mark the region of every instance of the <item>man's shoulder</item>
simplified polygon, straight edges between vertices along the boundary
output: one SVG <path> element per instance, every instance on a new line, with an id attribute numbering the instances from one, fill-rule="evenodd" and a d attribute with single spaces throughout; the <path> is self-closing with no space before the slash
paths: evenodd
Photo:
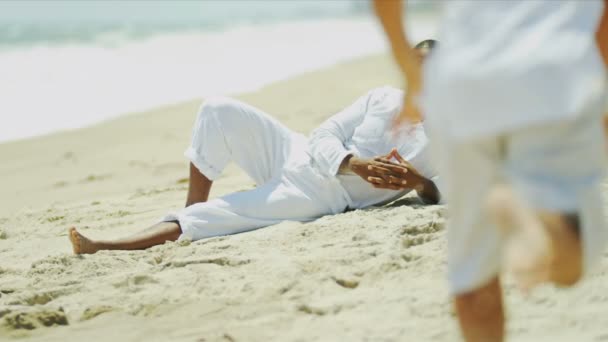
<path id="1" fill-rule="evenodd" d="M 375 94 L 382 94 L 396 96 L 403 96 L 404 94 L 404 90 L 394 87 L 390 85 L 383 85 L 385 86 L 380 86 L 372 89 L 371 88 L 370 93 Z"/>
<path id="2" fill-rule="evenodd" d="M 404 91 L 398 88 L 390 86 L 384 86 L 375 88 L 370 91 L 370 105 L 373 107 L 380 107 L 386 109 L 396 109 L 401 107 L 403 101 L 404 95 Z"/>

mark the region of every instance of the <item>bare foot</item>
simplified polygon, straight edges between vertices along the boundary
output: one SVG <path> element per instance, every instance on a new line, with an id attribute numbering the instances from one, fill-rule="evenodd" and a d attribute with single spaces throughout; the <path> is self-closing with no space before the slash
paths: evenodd
<path id="1" fill-rule="evenodd" d="M 69 238 L 73 248 L 74 254 L 92 254 L 100 250 L 97 248 L 95 243 L 78 232 L 74 226 L 69 229 Z"/>
<path id="2" fill-rule="evenodd" d="M 525 206 L 516 196 L 510 188 L 504 185 L 495 187 L 489 194 L 487 203 L 490 216 L 505 236 L 506 243 L 503 247 L 503 262 L 507 271 L 512 274 L 518 287 L 523 290 L 527 291 L 540 284 L 551 280 L 551 268 L 555 260 L 554 246 L 552 242 L 552 237 L 535 211 Z"/>

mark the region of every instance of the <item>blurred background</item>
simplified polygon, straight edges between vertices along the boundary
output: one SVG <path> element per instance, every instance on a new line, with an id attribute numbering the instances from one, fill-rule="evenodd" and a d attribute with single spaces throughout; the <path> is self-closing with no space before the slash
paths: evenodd
<path id="1" fill-rule="evenodd" d="M 367 0 L 321 0 L 257 1 L 249 0 L 153 1 L 147 0 L 125 1 L 3 1 L 0 6 L 0 142 L 19 139 L 88 125 L 126 113 L 135 112 L 211 95 L 240 93 L 253 90 L 275 81 L 358 57 L 380 53 L 387 50 L 385 39 L 371 9 L 371 2 Z M 408 13 L 415 13 L 415 22 L 411 23 L 411 39 L 417 40 L 434 36 L 437 2 L 428 0 L 409 2 Z"/>

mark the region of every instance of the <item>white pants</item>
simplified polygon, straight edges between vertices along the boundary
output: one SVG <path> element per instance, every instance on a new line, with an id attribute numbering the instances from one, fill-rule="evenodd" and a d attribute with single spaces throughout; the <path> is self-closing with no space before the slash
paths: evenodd
<path id="1" fill-rule="evenodd" d="M 211 180 L 217 179 L 227 164 L 232 161 L 244 170 L 258 185 L 255 189 L 230 194 L 202 203 L 198 203 L 166 216 L 162 221 L 179 221 L 183 236 L 195 240 L 215 236 L 239 233 L 275 224 L 285 220 L 300 221 L 309 221 L 324 215 L 343 212 L 348 205 L 344 191 L 337 178 L 324 176 L 311 165 L 312 161 L 306 151 L 308 140 L 303 135 L 293 132 L 265 113 L 251 106 L 229 98 L 214 98 L 206 101 L 201 107 L 193 130 L 192 143 L 185 154 L 201 173 Z"/>
<path id="2" fill-rule="evenodd" d="M 484 202 L 491 187 L 498 182 L 508 182 L 522 199 L 533 208 L 579 215 L 583 253 L 583 269 L 587 272 L 593 262 L 598 260 L 603 250 L 606 234 L 600 183 L 603 179 L 606 155 L 600 105 L 595 105 L 575 121 L 563 121 L 519 130 L 500 137 L 483 138 L 473 141 L 450 139 L 440 128 L 433 131 L 434 150 L 439 173 L 443 175 L 444 187 L 449 205 L 450 220 L 448 226 L 448 274 L 451 292 L 455 294 L 464 293 L 478 288 L 500 273 L 502 238 L 497 228 L 492 226 L 484 209 Z"/>

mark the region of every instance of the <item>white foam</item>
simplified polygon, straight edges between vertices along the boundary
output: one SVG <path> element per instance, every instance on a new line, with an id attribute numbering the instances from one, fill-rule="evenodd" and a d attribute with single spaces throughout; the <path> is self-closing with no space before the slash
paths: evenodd
<path id="1" fill-rule="evenodd" d="M 364 19 L 328 20 L 309 22 L 295 22 L 264 26 L 241 27 L 222 32 L 210 33 L 179 33 L 162 35 L 139 41 L 123 42 L 109 39 L 93 45 L 40 46 L 0 53 L 0 142 L 85 126 L 125 113 L 145 110 L 159 106 L 216 94 L 233 94 L 253 90 L 269 83 L 356 57 L 377 53 L 386 50 L 385 39 L 378 24 L 371 18 Z M 425 37 L 435 31 L 431 24 L 417 25 L 414 36 Z"/>

